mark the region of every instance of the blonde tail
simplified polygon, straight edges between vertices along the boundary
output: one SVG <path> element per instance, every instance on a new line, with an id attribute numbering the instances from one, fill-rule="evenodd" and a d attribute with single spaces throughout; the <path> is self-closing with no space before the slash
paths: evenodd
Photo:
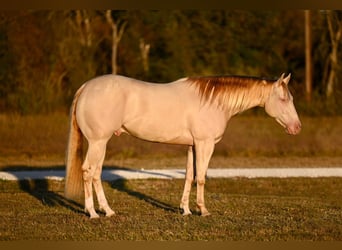
<path id="1" fill-rule="evenodd" d="M 76 105 L 79 97 L 84 87 L 84 84 L 76 93 L 74 97 L 72 105 L 70 111 L 70 123 L 68 144 L 67 148 L 66 157 L 66 167 L 65 188 L 64 193 L 66 198 L 79 201 L 83 196 L 84 192 L 82 171 L 83 153 L 83 136 L 81 131 L 77 123 L 76 118 Z"/>

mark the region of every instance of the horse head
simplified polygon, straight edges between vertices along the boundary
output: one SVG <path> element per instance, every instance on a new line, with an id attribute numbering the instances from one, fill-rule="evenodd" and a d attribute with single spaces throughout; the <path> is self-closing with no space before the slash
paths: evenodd
<path id="1" fill-rule="evenodd" d="M 293 102 L 293 97 L 290 92 L 288 88 L 288 84 L 290 80 L 291 75 L 289 74 L 285 79 L 284 76 L 286 74 L 282 74 L 280 78 L 273 84 L 272 89 L 268 98 L 265 103 L 265 110 L 268 115 L 275 118 L 278 123 L 283 126 L 288 134 L 295 135 L 299 133 L 301 129 L 301 123 L 299 119 L 298 115 Z"/>

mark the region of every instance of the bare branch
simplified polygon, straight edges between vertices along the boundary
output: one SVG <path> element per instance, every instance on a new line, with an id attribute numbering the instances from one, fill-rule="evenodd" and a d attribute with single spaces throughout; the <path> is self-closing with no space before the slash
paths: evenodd
<path id="1" fill-rule="evenodd" d="M 331 21 L 332 15 L 332 11 L 330 10 L 328 11 L 327 12 L 327 20 L 329 32 L 331 42 L 334 43 L 335 39 L 334 38 L 334 33 L 332 25 L 332 19 Z"/>
<path id="2" fill-rule="evenodd" d="M 118 45 L 121 39 L 127 23 L 125 22 L 124 21 L 121 25 L 120 22 L 120 20 L 117 22 L 114 21 L 111 15 L 111 10 L 107 10 L 105 14 L 107 21 L 110 25 L 112 29 L 112 73 L 115 74 L 117 73 L 117 51 Z M 119 28 L 119 32 L 118 30 Z"/>
<path id="3" fill-rule="evenodd" d="M 118 43 L 121 39 L 124 31 L 127 24 L 128 23 L 124 21 L 120 26 L 118 35 L 117 36 L 117 41 Z"/>
<path id="4" fill-rule="evenodd" d="M 114 25 L 113 18 L 112 20 L 111 14 L 111 10 L 106 10 L 106 14 L 105 14 L 107 22 L 113 27 Z"/>

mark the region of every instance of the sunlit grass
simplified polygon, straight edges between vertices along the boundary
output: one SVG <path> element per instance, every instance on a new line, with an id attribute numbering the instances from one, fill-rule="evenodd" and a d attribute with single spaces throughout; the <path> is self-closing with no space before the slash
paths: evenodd
<path id="1" fill-rule="evenodd" d="M 206 196 L 207 206 L 212 215 L 204 218 L 200 217 L 195 210 L 195 188 L 192 193 L 190 204 L 194 214 L 183 218 L 178 208 L 184 180 L 123 180 L 104 184 L 105 190 L 109 203 L 117 213 L 113 218 L 105 218 L 103 214 L 99 220 L 91 220 L 84 214 L 82 206 L 63 199 L 63 182 L 40 181 L 28 183 L 21 183 L 5 181 L 0 182 L 0 197 L 3 202 L 0 203 L 0 240 L 21 240 L 25 239 L 48 240 L 232 240 L 255 241 L 294 240 L 342 240 L 342 203 L 340 198 L 342 194 L 342 182 L 340 178 L 320 178 L 316 179 L 296 178 L 286 179 L 208 179 L 206 187 Z"/>

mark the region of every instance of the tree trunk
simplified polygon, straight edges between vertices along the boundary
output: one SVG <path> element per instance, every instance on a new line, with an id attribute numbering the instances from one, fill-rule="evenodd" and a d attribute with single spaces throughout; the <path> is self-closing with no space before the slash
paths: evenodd
<path id="1" fill-rule="evenodd" d="M 328 12 L 327 10 L 327 20 L 329 31 L 331 43 L 331 51 L 328 59 L 330 62 L 330 68 L 326 89 L 326 95 L 328 99 L 333 95 L 334 91 L 334 84 L 336 80 L 336 73 L 338 65 L 338 48 L 341 37 L 342 31 L 342 21 L 338 20 L 337 21 L 337 28 L 336 32 L 334 29 L 333 22 L 333 11 L 329 10 Z"/>
<path id="2" fill-rule="evenodd" d="M 90 24 L 90 20 L 86 10 L 80 11 L 82 10 L 76 10 L 76 22 L 78 27 L 78 31 L 80 36 L 80 43 L 84 46 L 90 47 L 92 44 L 92 34 Z"/>
<path id="3" fill-rule="evenodd" d="M 111 15 L 111 10 L 107 10 L 106 13 L 106 17 L 107 21 L 110 25 L 112 29 L 112 72 L 113 74 L 117 74 L 117 55 L 118 45 L 122 37 L 126 24 L 126 22 L 120 22 L 120 20 L 117 22 L 114 21 Z"/>
<path id="4" fill-rule="evenodd" d="M 139 45 L 142 59 L 143 67 L 145 74 L 147 74 L 149 70 L 149 64 L 148 59 L 150 47 L 150 44 L 146 44 L 144 40 L 145 39 L 140 39 L 140 43 Z"/>
<path id="5" fill-rule="evenodd" d="M 117 26 L 114 22 L 114 25 L 112 25 L 112 72 L 113 74 L 117 74 L 117 54 L 118 42 L 120 41 L 117 41 Z"/>
<path id="6" fill-rule="evenodd" d="M 337 49 L 333 49 L 330 56 L 331 66 L 331 68 L 329 74 L 326 90 L 326 94 L 327 98 L 330 98 L 332 95 L 334 91 L 334 84 L 336 76 L 337 58 Z"/>
<path id="7" fill-rule="evenodd" d="M 312 84 L 312 65 L 311 46 L 311 11 L 309 10 L 305 10 L 305 60 L 305 67 L 306 91 L 306 98 L 307 102 L 311 102 Z"/>

